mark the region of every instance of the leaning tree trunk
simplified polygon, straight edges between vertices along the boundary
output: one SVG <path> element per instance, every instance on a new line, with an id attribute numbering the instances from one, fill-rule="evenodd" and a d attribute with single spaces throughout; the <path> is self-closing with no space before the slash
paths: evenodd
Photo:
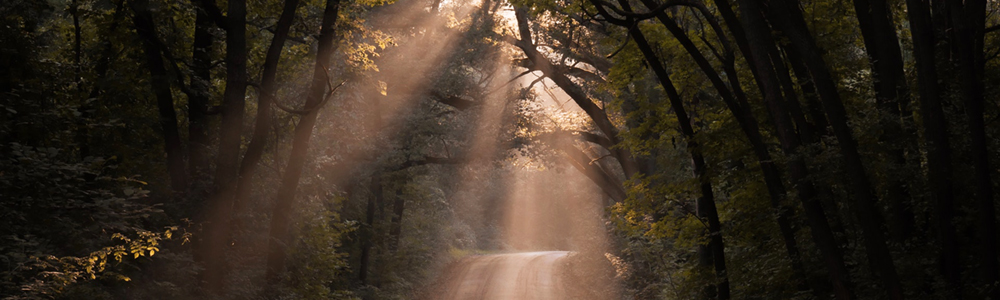
<path id="1" fill-rule="evenodd" d="M 290 28 L 294 19 L 299 0 L 286 0 L 283 8 L 273 33 L 274 34 L 265 57 L 258 98 L 257 111 L 254 130 L 240 165 L 236 186 L 236 190 L 233 196 L 233 212 L 237 213 L 241 211 L 251 192 L 253 176 L 262 157 L 269 133 L 272 127 L 273 121 L 274 103 L 277 91 L 276 77 L 280 58 Z M 228 230 L 227 237 L 240 228 L 240 222 L 234 221 Z"/>
<path id="2" fill-rule="evenodd" d="M 328 0 L 324 11 L 318 43 L 318 50 L 314 68 L 313 78 L 305 105 L 305 114 L 301 116 L 295 130 L 288 162 L 277 196 L 271 222 L 267 261 L 267 277 L 268 283 L 274 285 L 280 280 L 280 274 L 285 270 L 286 250 L 292 243 L 290 229 L 290 219 L 295 200 L 296 191 L 307 156 L 309 144 L 319 111 L 330 87 L 328 83 L 326 66 L 329 61 L 334 49 L 335 28 L 341 0 Z"/>
<path id="3" fill-rule="evenodd" d="M 701 194 L 696 203 L 697 216 L 706 220 L 709 226 L 709 243 L 706 249 L 701 249 L 700 261 L 704 266 L 713 265 L 718 282 L 715 286 L 715 299 L 730 299 L 730 290 L 724 251 L 724 242 L 721 232 L 721 224 L 714 198 L 714 193 L 711 182 L 706 173 L 707 165 L 700 147 L 695 138 L 695 133 L 688 115 L 683 105 L 683 101 L 658 58 L 652 53 L 648 43 L 640 30 L 632 29 L 631 35 L 645 55 L 653 55 L 646 60 L 653 69 L 666 92 L 671 106 L 687 143 L 687 148 L 692 159 L 693 169 L 693 174 L 699 183 L 699 189 Z"/>
<path id="4" fill-rule="evenodd" d="M 146 59 L 147 67 L 150 72 L 150 83 L 157 102 L 160 128 L 164 141 L 167 163 L 167 167 L 170 178 L 171 188 L 176 192 L 181 192 L 187 187 L 187 180 L 181 143 L 169 77 L 167 73 L 162 55 L 162 45 L 158 40 L 157 34 L 151 8 L 148 0 L 137 0 L 131 3 L 135 13 L 134 20 L 136 31 L 142 40 L 143 48 Z"/>
<path id="5" fill-rule="evenodd" d="M 778 65 L 783 63 L 778 53 L 770 30 L 757 3 L 752 1 L 741 1 L 740 7 L 746 29 L 748 49 L 758 70 L 759 80 L 763 88 L 764 99 L 773 121 L 783 150 L 790 159 L 788 166 L 790 176 L 797 190 L 805 212 L 807 221 L 815 243 L 820 250 L 830 278 L 834 293 L 839 300 L 854 299 L 852 283 L 842 255 L 826 217 L 825 211 L 818 200 L 812 183 L 808 179 L 808 172 L 800 152 L 801 138 L 796 135 L 791 118 L 781 98 L 782 90 L 777 73 Z"/>
<path id="6" fill-rule="evenodd" d="M 603 109 L 592 101 L 580 87 L 562 72 L 552 65 L 548 58 L 537 50 L 531 36 L 531 31 L 523 8 L 517 8 L 514 13 L 518 23 L 519 38 L 514 45 L 521 49 L 532 65 L 530 67 L 534 70 L 542 71 L 543 75 L 551 80 L 573 100 L 592 120 L 601 133 L 610 140 L 612 145 L 620 144 L 620 138 L 618 130 Z M 629 150 L 623 147 L 607 148 L 615 157 L 619 161 L 626 178 L 630 178 L 638 172 L 635 160 Z"/>
<path id="7" fill-rule="evenodd" d="M 879 124 L 881 128 L 880 145 L 884 145 L 884 152 L 888 159 L 885 163 L 890 164 L 894 170 L 906 164 L 904 149 L 907 142 L 906 136 L 911 136 L 904 129 L 902 121 L 908 107 L 910 99 L 903 68 L 903 62 L 891 9 L 885 0 L 853 0 L 854 7 L 873 76 L 873 83 L 877 104 L 879 108 Z M 909 195 L 902 177 L 890 172 L 885 176 L 885 199 L 892 214 L 888 224 L 893 236 L 899 241 L 904 241 L 912 235 L 914 223 L 914 217 L 907 204 Z M 888 117 L 881 117 L 884 113 Z"/>
<path id="8" fill-rule="evenodd" d="M 787 37 L 794 51 L 802 57 L 815 83 L 828 121 L 838 142 L 849 186 L 854 197 L 850 197 L 852 211 L 860 224 L 867 257 L 874 274 L 880 280 L 890 299 L 904 299 L 900 280 L 886 242 L 883 226 L 883 220 L 876 203 L 878 199 L 873 193 L 872 186 L 864 167 L 852 130 L 848 124 L 848 116 L 836 86 L 836 82 L 823 59 L 820 51 L 808 29 L 797 3 L 789 0 L 772 0 L 769 4 L 768 20 L 777 27 L 776 29 Z"/>

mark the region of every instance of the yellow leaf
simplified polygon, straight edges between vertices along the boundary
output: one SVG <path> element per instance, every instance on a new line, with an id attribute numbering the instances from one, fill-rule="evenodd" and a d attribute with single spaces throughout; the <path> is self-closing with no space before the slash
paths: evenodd
<path id="1" fill-rule="evenodd" d="M 378 83 L 379 87 L 379 91 L 381 95 L 386 96 L 387 94 L 387 83 L 383 81 L 379 80 Z"/>

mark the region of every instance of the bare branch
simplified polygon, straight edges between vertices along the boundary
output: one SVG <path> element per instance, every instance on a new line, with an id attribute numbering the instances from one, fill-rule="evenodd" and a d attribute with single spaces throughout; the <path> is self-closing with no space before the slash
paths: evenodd
<path id="1" fill-rule="evenodd" d="M 335 91 L 345 84 L 347 82 L 346 80 L 337 85 L 330 89 L 320 102 L 314 106 L 301 109 L 297 109 L 287 106 L 283 104 L 279 101 L 273 101 L 276 107 L 284 111 L 292 114 L 301 115 L 305 115 L 310 113 L 323 106 L 331 98 Z"/>

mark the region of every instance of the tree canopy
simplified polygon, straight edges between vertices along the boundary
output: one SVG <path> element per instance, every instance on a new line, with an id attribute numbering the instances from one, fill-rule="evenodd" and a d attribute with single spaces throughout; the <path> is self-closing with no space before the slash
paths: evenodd
<path id="1" fill-rule="evenodd" d="M 436 281 L 464 256 L 508 251 L 565 250 L 574 252 L 560 272 L 563 281 L 587 286 L 566 297 L 582 299 L 1000 299 L 996 190 L 1000 140 L 999 4 L 990 1 L 884 0 L 475 0 L 186 0 L 12 0 L 0 4 L 0 283 L 2 299 L 233 299 L 435 299 Z"/>

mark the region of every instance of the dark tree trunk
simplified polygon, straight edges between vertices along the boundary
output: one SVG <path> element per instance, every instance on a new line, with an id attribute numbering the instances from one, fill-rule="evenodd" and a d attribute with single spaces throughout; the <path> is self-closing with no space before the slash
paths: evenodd
<path id="1" fill-rule="evenodd" d="M 290 219 L 295 200 L 296 191 L 307 157 L 309 143 L 320 108 L 326 97 L 330 87 L 327 80 L 327 65 L 333 52 L 334 47 L 335 29 L 339 8 L 340 0 L 328 0 L 324 11 L 318 43 L 318 50 L 314 70 L 313 78 L 305 105 L 307 113 L 301 116 L 300 121 L 296 126 L 289 159 L 277 196 L 271 221 L 269 245 L 267 260 L 267 276 L 269 284 L 276 284 L 285 268 L 286 248 L 291 245 Z"/>
<path id="2" fill-rule="evenodd" d="M 903 63 L 891 9 L 885 0 L 853 0 L 854 6 L 871 68 L 876 101 L 880 111 L 879 123 L 882 130 L 880 140 L 885 149 L 882 150 L 887 159 L 885 163 L 890 164 L 890 171 L 884 175 L 885 181 L 885 198 L 892 215 L 889 219 L 889 227 L 897 241 L 903 241 L 912 236 L 914 219 L 908 203 L 909 193 L 901 176 L 891 171 L 905 165 L 906 161 L 904 150 L 908 141 L 905 137 L 911 135 L 903 129 L 902 117 L 907 110 L 910 99 L 903 68 Z"/>
<path id="3" fill-rule="evenodd" d="M 721 232 L 721 225 L 714 199 L 714 193 L 710 179 L 706 175 L 706 164 L 700 147 L 695 138 L 695 133 L 680 97 L 669 77 L 664 76 L 659 78 L 668 95 L 669 101 L 674 112 L 687 142 L 686 146 L 692 158 L 693 174 L 698 181 L 701 195 L 697 200 L 697 213 L 698 217 L 706 220 L 709 225 L 709 242 L 706 253 L 702 256 L 703 263 L 713 265 L 717 279 L 715 294 L 716 299 L 730 299 L 730 290 L 724 252 L 724 243 Z M 652 65 L 659 65 L 659 60 L 655 59 L 648 62 Z M 664 69 L 660 66 L 653 69 Z"/>
<path id="4" fill-rule="evenodd" d="M 233 214 L 233 195 L 238 174 L 238 164 L 241 145 L 245 102 L 247 49 L 246 44 L 246 0 L 232 0 L 228 2 L 226 48 L 226 87 L 223 98 L 222 109 L 222 117 L 215 175 L 214 194 L 210 204 L 207 220 L 208 224 L 203 244 L 205 269 L 202 275 L 203 288 L 210 293 L 217 293 L 225 289 L 224 280 L 229 268 L 225 258 L 232 237 L 228 235 L 230 222 Z"/>
<path id="5" fill-rule="evenodd" d="M 376 213 L 376 206 L 382 204 L 384 200 L 382 179 L 380 174 L 376 174 L 372 176 L 371 188 L 373 196 L 369 198 L 366 207 L 365 228 L 364 228 L 361 254 L 359 266 L 359 279 L 362 285 L 368 284 L 368 276 L 370 267 L 371 255 L 371 250 L 373 243 L 375 232 L 375 227 L 374 225 Z"/>
<path id="6" fill-rule="evenodd" d="M 954 25 L 954 40 L 957 49 L 961 93 L 964 100 L 966 116 L 968 120 L 968 132 L 973 168 L 974 172 L 977 228 L 978 232 L 979 276 L 979 285 L 989 287 L 987 294 L 978 296 L 986 296 L 992 299 L 1000 299 L 1000 289 L 995 285 L 998 279 L 997 232 L 991 169 L 989 158 L 988 139 L 985 131 L 984 112 L 985 95 L 984 78 L 985 71 L 984 41 L 986 14 L 986 0 L 970 0 L 950 3 L 952 20 Z"/>
<path id="7" fill-rule="evenodd" d="M 775 74 L 780 82 L 781 88 L 785 97 L 784 102 L 788 107 L 788 111 L 798 133 L 803 143 L 811 143 L 818 140 L 818 135 L 816 126 L 811 123 L 806 119 L 806 115 L 800 101 L 788 66 L 783 58 L 781 52 L 775 44 L 766 45 L 772 64 L 775 69 Z M 763 28 L 769 29 L 765 23 Z M 773 36 L 767 36 L 773 40 Z"/>
<path id="8" fill-rule="evenodd" d="M 555 136 L 555 141 L 550 145 L 564 153 L 568 161 L 573 167 L 586 176 L 606 194 L 611 199 L 612 203 L 606 203 L 609 205 L 622 202 L 628 197 L 622 183 L 615 175 L 610 173 L 599 165 L 588 163 L 594 159 L 573 145 L 571 140 L 562 136 Z"/>
<path id="9" fill-rule="evenodd" d="M 164 141 L 168 173 L 170 177 L 171 187 L 175 192 L 183 192 L 187 185 L 185 166 L 174 104 L 170 84 L 170 79 L 165 67 L 162 55 L 162 44 L 159 42 L 150 5 L 147 0 L 138 0 L 131 3 L 135 14 L 133 18 L 136 30 L 142 41 L 147 66 L 151 75 L 150 80 L 151 87 L 157 101 L 160 128 Z"/>
<path id="10" fill-rule="evenodd" d="M 283 8 L 273 33 L 274 34 L 266 54 L 261 80 L 261 87 L 258 97 L 257 111 L 254 130 L 240 166 L 233 203 L 233 211 L 237 213 L 241 211 L 245 202 L 249 198 L 252 187 L 252 180 L 267 143 L 268 134 L 272 128 L 273 120 L 273 104 L 277 91 L 276 75 L 278 70 L 280 57 L 298 6 L 299 0 L 286 0 Z M 233 222 L 234 227 L 230 229 L 230 234 L 240 226 L 240 222 Z"/>
<path id="11" fill-rule="evenodd" d="M 941 247 L 938 259 L 942 274 L 950 284 L 953 292 L 960 276 L 956 233 L 953 223 L 955 208 L 953 192 L 950 143 L 948 136 L 948 125 L 941 101 L 941 95 L 935 57 L 936 44 L 933 31 L 933 24 L 930 11 L 930 0 L 906 0 L 918 79 L 920 108 L 923 119 L 923 128 L 927 155 L 928 181 L 934 200 L 935 234 Z"/>
<path id="12" fill-rule="evenodd" d="M 692 123 L 684 107 L 683 102 L 670 79 L 665 69 L 652 51 L 641 31 L 632 25 L 630 29 L 630 34 L 643 53 L 649 66 L 653 69 L 667 94 L 671 106 L 687 143 L 686 147 L 691 155 L 693 167 L 693 174 L 698 181 L 701 194 L 696 203 L 697 216 L 705 220 L 709 226 L 709 244 L 699 248 L 699 255 L 701 264 L 706 267 L 710 265 L 714 266 L 715 274 L 718 280 L 715 286 L 714 295 L 707 295 L 718 299 L 730 299 L 730 290 L 725 260 L 724 243 L 721 232 L 721 225 L 714 199 L 714 193 L 710 179 L 706 175 L 706 164 L 701 149 L 696 140 Z M 599 7 L 600 3 L 593 3 Z"/>
<path id="13" fill-rule="evenodd" d="M 844 170 L 853 195 L 850 206 L 862 230 L 864 244 L 869 264 L 890 299 L 904 299 L 901 284 L 888 248 L 883 230 L 883 220 L 877 205 L 877 201 L 858 150 L 858 145 L 848 124 L 848 116 L 836 86 L 836 81 L 823 60 L 821 53 L 812 36 L 809 32 L 797 3 L 789 0 L 772 0 L 769 4 L 768 20 L 782 33 L 787 37 L 794 51 L 803 58 L 816 85 L 822 105 L 838 143 L 839 149 L 844 161 Z"/>
<path id="14" fill-rule="evenodd" d="M 813 143 L 818 142 L 820 137 L 829 134 L 829 123 L 821 108 L 818 94 L 814 82 L 808 69 L 799 55 L 790 49 L 790 45 L 785 44 L 781 44 L 779 48 L 786 57 L 789 65 L 797 80 L 798 85 L 802 92 L 805 105 L 805 112 L 803 116 L 792 116 L 796 122 L 796 126 L 801 132 L 807 128 L 811 128 L 812 135 L 802 141 L 805 143 Z M 805 122 L 807 116 L 813 120 L 810 124 Z M 793 110 L 792 113 L 797 113 Z"/>
<path id="15" fill-rule="evenodd" d="M 104 91 L 105 79 L 110 68 L 111 62 L 115 54 L 111 38 L 102 42 L 102 48 L 101 53 L 94 70 L 94 83 L 85 99 L 83 99 L 78 107 L 80 114 L 77 132 L 76 133 L 76 142 L 79 148 L 79 158 L 83 159 L 91 155 L 91 151 L 89 143 L 90 132 L 88 123 L 93 110 L 92 101 L 97 101 Z M 109 33 L 114 33 L 120 25 L 120 21 L 124 13 L 124 1 L 116 2 L 111 23 L 107 29 Z"/>
<path id="16" fill-rule="evenodd" d="M 402 195 L 405 184 L 397 188 L 395 195 L 393 206 L 393 214 L 391 218 L 390 239 L 389 249 L 394 252 L 398 249 L 401 236 L 402 222 L 405 206 L 405 197 Z"/>
<path id="17" fill-rule="evenodd" d="M 790 159 L 788 166 L 791 179 L 797 190 L 814 240 L 822 255 L 829 274 L 830 281 L 837 299 L 854 299 L 854 295 L 850 275 L 826 217 L 825 211 L 819 202 L 812 184 L 808 179 L 808 171 L 799 152 L 801 143 L 793 128 L 792 120 L 781 97 L 782 89 L 776 69 L 783 69 L 783 63 L 778 53 L 771 31 L 764 19 L 761 9 L 756 1 L 740 1 L 740 7 L 748 37 L 749 53 L 756 65 L 759 82 L 763 88 L 764 100 L 775 126 L 783 150 Z"/>
<path id="18" fill-rule="evenodd" d="M 222 119 L 219 141 L 219 146 L 215 176 L 215 189 L 223 194 L 231 192 L 237 181 L 238 176 L 239 158 L 242 136 L 247 78 L 246 66 L 247 56 L 246 27 L 246 5 L 245 0 L 229 1 L 227 18 L 226 53 L 226 88 L 224 92 L 221 115 Z"/>
<path id="19" fill-rule="evenodd" d="M 72 0 L 70 4 L 69 11 L 72 17 L 74 30 L 74 43 L 73 47 L 74 57 L 74 61 L 75 83 L 78 95 L 82 97 L 83 84 L 82 80 L 83 76 L 82 59 L 82 28 L 80 24 L 79 7 L 77 0 Z M 87 124 L 89 106 L 88 102 L 90 98 L 83 98 L 78 106 L 77 111 L 80 114 L 77 119 L 74 140 L 78 149 L 78 157 L 82 160 L 90 155 L 89 142 L 89 131 L 86 126 Z"/>
<path id="20" fill-rule="evenodd" d="M 210 30 L 215 25 L 204 8 L 198 7 L 196 11 L 196 16 L 192 48 L 192 64 L 193 74 L 190 86 L 193 93 L 189 94 L 188 100 L 189 136 L 189 168 L 190 176 L 196 184 L 206 179 L 209 165 L 208 153 L 209 153 L 208 117 L 207 113 L 211 95 L 211 70 L 212 66 L 211 49 L 215 39 Z"/>

